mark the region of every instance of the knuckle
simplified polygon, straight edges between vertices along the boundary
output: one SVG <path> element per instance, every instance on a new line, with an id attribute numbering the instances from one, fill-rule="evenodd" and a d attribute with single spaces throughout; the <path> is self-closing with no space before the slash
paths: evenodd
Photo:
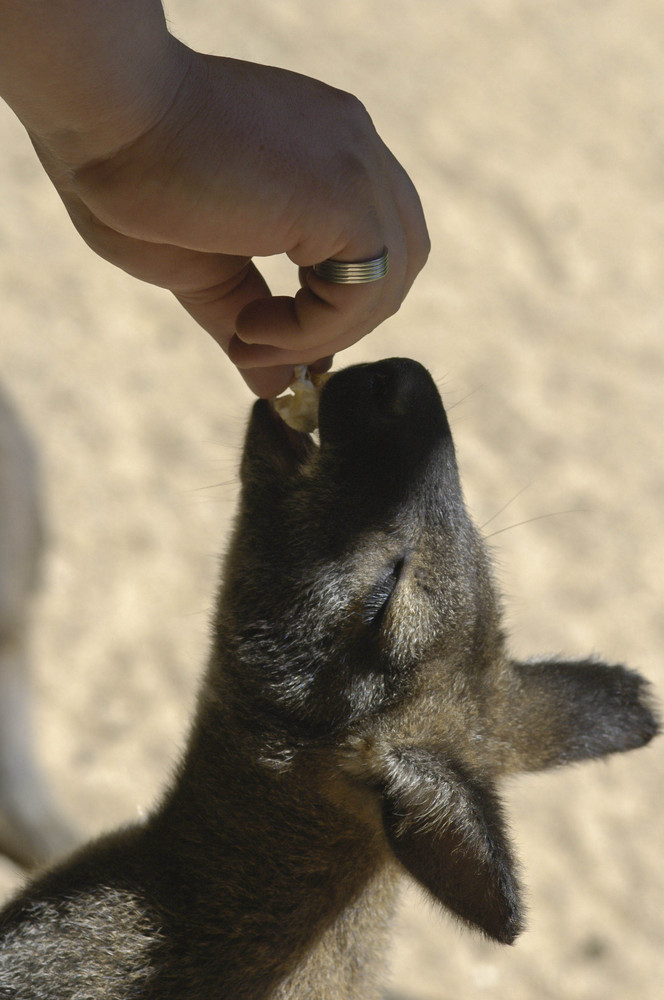
<path id="1" fill-rule="evenodd" d="M 336 92 L 339 110 L 343 116 L 343 120 L 349 128 L 356 128 L 363 134 L 368 130 L 374 131 L 371 117 L 362 101 L 354 95 L 346 91 L 338 90 Z"/>
<path id="2" fill-rule="evenodd" d="M 340 194 L 353 202 L 360 198 L 372 200 L 371 194 L 382 171 L 379 147 L 380 143 L 372 121 L 363 104 L 352 95 L 343 94 L 341 115 L 339 119 L 340 132 L 335 141 L 335 152 L 331 164 Z"/>
<path id="3" fill-rule="evenodd" d="M 425 229 L 421 239 L 421 241 L 415 256 L 415 261 L 419 271 L 421 270 L 427 262 L 431 251 L 431 241 L 427 230 Z"/>

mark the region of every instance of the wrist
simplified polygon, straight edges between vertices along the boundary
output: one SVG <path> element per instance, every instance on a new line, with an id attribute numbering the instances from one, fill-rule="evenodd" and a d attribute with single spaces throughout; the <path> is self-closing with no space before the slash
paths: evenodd
<path id="1" fill-rule="evenodd" d="M 188 50 L 169 34 L 159 0 L 33 0 L 0 0 L 0 93 L 22 121 L 43 159 L 74 171 L 88 163 L 111 156 L 150 129 L 170 105 L 186 73 L 189 60 Z"/>

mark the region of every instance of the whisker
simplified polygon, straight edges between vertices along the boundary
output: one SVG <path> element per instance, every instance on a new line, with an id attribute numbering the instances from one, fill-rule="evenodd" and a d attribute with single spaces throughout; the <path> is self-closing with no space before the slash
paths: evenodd
<path id="1" fill-rule="evenodd" d="M 490 539 L 500 534 L 526 524 L 545 519 L 555 517 L 576 513 L 589 513 L 588 508 L 579 508 L 547 513 L 535 516 L 497 530 L 485 536 L 485 540 Z"/>
<path id="2" fill-rule="evenodd" d="M 198 487 L 193 487 L 185 492 L 189 493 L 195 493 L 220 488 L 224 488 L 236 485 L 238 481 L 236 476 L 234 476 L 230 479 Z"/>
<path id="3" fill-rule="evenodd" d="M 500 508 L 486 521 L 480 526 L 482 530 L 502 513 L 517 499 L 525 492 L 532 487 L 533 483 L 532 482 L 527 484 L 518 491 Z"/>
<path id="4" fill-rule="evenodd" d="M 186 618 L 191 618 L 203 616 L 207 617 L 211 616 L 214 610 L 214 605 L 209 605 L 209 606 L 191 611 L 187 612 L 182 612 L 181 617 Z"/>
<path id="5" fill-rule="evenodd" d="M 470 390 L 463 396 L 455 402 L 445 405 L 448 412 L 465 403 L 469 399 L 480 391 L 484 389 L 484 385 L 479 385 Z"/>

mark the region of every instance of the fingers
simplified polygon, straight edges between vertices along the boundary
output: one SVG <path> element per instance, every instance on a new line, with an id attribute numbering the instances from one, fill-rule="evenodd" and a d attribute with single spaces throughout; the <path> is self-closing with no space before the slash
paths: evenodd
<path id="1" fill-rule="evenodd" d="M 277 346 L 260 344 L 252 345 L 245 344 L 237 335 L 232 338 L 228 347 L 228 353 L 231 360 L 236 366 L 244 371 L 249 369 L 279 364 L 303 364 L 312 365 L 321 358 L 332 355 L 353 345 L 364 335 L 364 328 L 351 327 L 343 336 L 337 336 L 332 340 L 321 343 L 317 341 L 308 348 L 297 345 L 288 350 Z M 266 300 L 265 307 L 274 315 L 282 311 L 287 318 L 292 311 L 293 299 L 282 297 Z"/>
<path id="2" fill-rule="evenodd" d="M 253 263 L 237 258 L 234 267 L 226 257 L 211 281 L 209 274 L 196 275 L 197 280 L 186 288 L 172 289 L 174 295 L 187 311 L 220 345 L 226 352 L 235 331 L 235 318 L 249 303 L 269 299 L 270 291 L 263 277 Z"/>
<path id="3" fill-rule="evenodd" d="M 208 331 L 225 347 L 234 332 L 234 317 L 245 303 L 262 296 L 269 296 L 270 292 L 260 274 L 250 263 L 250 258 L 219 253 L 209 253 L 165 243 L 157 243 L 128 236 L 101 222 L 79 198 L 66 194 L 60 195 L 75 226 L 88 245 L 100 256 L 138 279 L 171 290 L 186 308 L 206 318 L 213 329 Z M 228 309 L 223 306 L 223 302 L 232 302 Z"/>
<path id="4" fill-rule="evenodd" d="M 391 191 L 403 226 L 407 249 L 407 259 L 403 292 L 403 298 L 407 295 L 415 279 L 426 263 L 430 252 L 431 246 L 422 204 L 416 189 L 407 173 L 388 148 L 384 145 L 384 152 L 389 164 L 389 174 Z"/>
<path id="5" fill-rule="evenodd" d="M 78 231 L 91 248 L 102 257 L 138 279 L 170 290 L 189 313 L 219 344 L 227 354 L 235 331 L 235 317 L 248 303 L 270 296 L 269 288 L 255 266 L 246 258 L 222 254 L 204 253 L 166 244 L 158 244 L 129 237 L 100 222 L 80 199 L 64 194 L 63 200 Z M 241 374 L 255 395 L 270 397 L 281 393 L 292 379 L 293 363 L 288 360 L 278 359 L 268 367 L 250 369 Z"/>
<path id="6" fill-rule="evenodd" d="M 221 194 L 206 189 L 211 208 L 203 214 L 207 224 L 214 218 L 215 240 L 209 241 L 207 228 L 202 233 L 198 200 L 184 209 L 175 196 L 181 196 L 180 187 L 158 189 L 177 201 L 178 212 L 169 214 L 170 201 L 159 202 L 158 218 L 170 221 L 162 233 L 173 242 L 157 242 L 155 226 L 131 236 L 103 223 L 77 195 L 61 194 L 74 222 L 88 244 L 102 256 L 138 278 L 170 289 L 191 316 L 219 343 L 240 370 L 248 385 L 259 395 L 276 395 L 289 383 L 294 363 L 312 364 L 350 346 L 397 311 L 426 260 L 429 250 L 429 239 L 419 197 L 406 172 L 379 138 L 364 111 L 347 137 L 327 137 L 348 115 L 340 116 L 334 99 L 334 115 L 313 144 L 318 151 L 312 162 L 322 176 L 297 173 L 301 160 L 278 176 L 277 194 L 258 209 L 240 202 L 230 213 L 227 183 Z M 362 261 L 377 258 L 386 247 L 390 254 L 389 272 L 380 280 L 358 285 L 341 285 L 326 281 L 313 272 L 313 265 L 329 257 L 344 261 Z M 301 288 L 293 297 L 271 297 L 267 285 L 249 257 L 259 246 L 263 253 L 284 252 L 299 267 Z M 314 87 L 320 101 L 329 92 L 319 84 Z M 217 245 L 239 253 L 212 252 Z M 286 109 L 296 99 L 290 89 Z M 262 162 L 260 158 L 250 162 L 255 171 Z M 286 119 L 292 130 L 300 120 Z M 275 179 L 271 174 L 269 190 L 273 191 Z M 313 141 L 307 129 L 306 143 Z"/>
<path id="7" fill-rule="evenodd" d="M 291 298 L 282 297 L 250 302 L 236 318 L 236 333 L 245 345 L 269 346 L 289 351 L 308 351 L 341 338 L 346 330 L 362 328 L 371 324 L 374 316 L 383 311 L 381 307 L 385 294 L 384 279 L 364 285 L 348 286 L 329 283 L 317 277 L 309 267 L 304 273 L 304 286 Z"/>
<path id="8" fill-rule="evenodd" d="M 421 203 L 409 176 L 383 144 L 383 186 L 379 205 L 364 211 L 364 226 L 358 226 L 351 239 L 328 255 L 340 260 L 355 261 L 376 258 L 387 246 L 390 256 L 390 267 L 386 277 L 363 285 L 341 285 L 326 281 L 314 273 L 311 265 L 316 262 L 306 258 L 307 250 L 290 251 L 289 256 L 300 265 L 300 289 L 293 298 L 270 298 L 251 302 L 236 316 L 236 334 L 229 347 L 229 354 L 234 363 L 244 370 L 279 363 L 310 363 L 325 354 L 333 354 L 353 344 L 397 311 L 427 258 L 430 245 Z"/>
<path id="9" fill-rule="evenodd" d="M 262 398 L 272 398 L 283 392 L 290 384 L 293 378 L 294 364 L 281 364 L 277 363 L 269 367 L 241 369 L 240 373 L 248 386 L 256 395 Z M 320 373 L 328 371 L 333 362 L 333 356 L 312 360 L 309 366 L 314 372 Z M 294 362 L 298 364 L 309 362 Z"/>
<path id="10" fill-rule="evenodd" d="M 260 398 L 269 399 L 279 395 L 288 387 L 292 380 L 294 369 L 292 365 L 276 365 L 272 367 L 256 368 L 244 370 L 240 369 L 240 373 L 250 390 Z"/>
<path id="11" fill-rule="evenodd" d="M 252 263 L 246 263 L 236 274 L 217 283 L 174 294 L 190 315 L 215 339 L 234 362 L 231 346 L 237 338 L 234 332 L 236 316 L 241 313 L 248 303 L 271 301 L 268 287 L 262 276 Z M 249 367 L 245 370 L 239 365 L 240 373 L 249 387 L 257 396 L 267 398 L 279 395 L 289 384 L 293 375 L 293 365 L 300 362 L 281 357 L 277 357 L 266 365 Z"/>

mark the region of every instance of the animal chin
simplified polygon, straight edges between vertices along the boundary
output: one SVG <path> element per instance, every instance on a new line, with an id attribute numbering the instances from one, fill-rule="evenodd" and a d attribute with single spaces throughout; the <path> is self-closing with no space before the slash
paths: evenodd
<path id="1" fill-rule="evenodd" d="M 300 463 L 306 461 L 317 448 L 311 433 L 293 428 L 283 419 L 275 405 L 276 400 L 270 400 L 267 410 L 277 433 L 278 446 L 283 450 L 285 456 Z"/>

